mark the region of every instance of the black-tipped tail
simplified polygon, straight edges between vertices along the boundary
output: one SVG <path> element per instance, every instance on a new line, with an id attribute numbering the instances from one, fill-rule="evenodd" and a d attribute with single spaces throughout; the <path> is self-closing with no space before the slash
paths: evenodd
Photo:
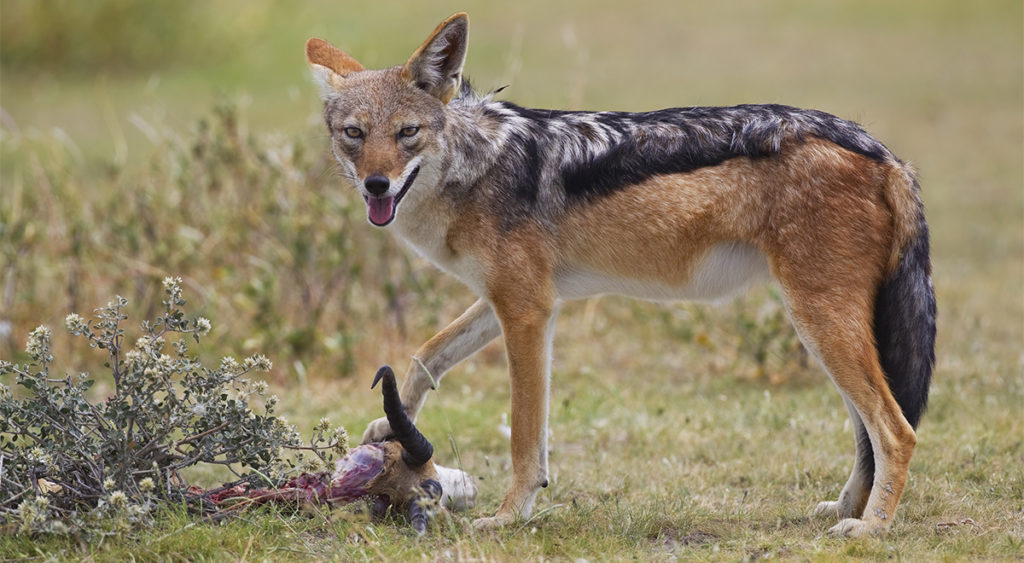
<path id="1" fill-rule="evenodd" d="M 881 286 L 875 304 L 874 330 L 880 362 L 894 396 L 908 422 L 916 428 L 925 409 L 935 358 L 934 349 L 936 330 L 936 302 L 931 277 L 928 228 L 923 213 L 919 210 L 917 235 L 903 251 L 897 268 Z"/>
<path id="2" fill-rule="evenodd" d="M 415 467 L 425 464 L 431 459 L 433 452 L 433 446 L 419 431 L 408 416 L 400 400 L 394 373 L 389 366 L 383 366 L 378 371 L 372 384 L 371 389 L 375 387 L 378 382 L 382 382 L 383 406 L 387 418 L 395 438 L 403 447 L 403 459 L 408 466 Z"/>

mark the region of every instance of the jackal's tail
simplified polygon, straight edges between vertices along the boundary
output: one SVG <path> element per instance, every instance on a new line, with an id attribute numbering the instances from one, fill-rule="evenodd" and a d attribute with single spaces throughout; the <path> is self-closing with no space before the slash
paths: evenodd
<path id="1" fill-rule="evenodd" d="M 912 169 L 903 163 L 896 163 L 890 172 L 886 193 L 893 215 L 895 230 L 894 253 L 889 275 L 881 285 L 876 298 L 874 316 L 874 331 L 880 362 L 894 396 L 907 420 L 915 429 L 926 406 L 930 382 L 935 359 L 934 348 L 936 329 L 936 302 L 931 277 L 929 234 L 919 193 L 919 187 Z"/>

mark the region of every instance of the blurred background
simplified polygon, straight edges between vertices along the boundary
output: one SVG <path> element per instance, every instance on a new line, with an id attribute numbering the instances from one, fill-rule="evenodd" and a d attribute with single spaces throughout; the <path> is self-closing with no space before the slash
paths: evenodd
<path id="1" fill-rule="evenodd" d="M 86 315 L 118 294 L 128 297 L 133 323 L 159 311 L 161 278 L 180 274 L 192 312 L 212 319 L 215 331 L 200 351 L 209 355 L 265 353 L 275 361 L 273 382 L 324 402 L 332 400 L 309 385 L 362 386 L 380 363 L 404 367 L 417 346 L 474 300 L 468 292 L 367 225 L 360 200 L 338 185 L 302 51 L 309 36 L 325 37 L 371 68 L 401 64 L 441 20 L 457 10 L 470 12 L 471 36 L 466 73 L 481 91 L 508 85 L 500 96 L 528 106 L 581 109 L 643 110 L 677 106 L 772 102 L 817 108 L 858 122 L 920 170 L 932 234 L 941 319 L 939 366 L 944 381 L 990 376 L 992 388 L 1020 392 L 1024 339 L 1024 238 L 1022 6 L 1018 0 L 876 0 L 692 2 L 649 1 L 486 2 L 94 0 L 0 0 L 0 359 L 22 358 L 25 334 L 40 323 L 59 328 L 69 311 Z M 771 288 L 720 307 L 656 306 L 609 297 L 571 305 L 563 313 L 554 370 L 583 382 L 594 364 L 612 380 L 645 368 L 690 379 L 724 373 L 759 385 L 787 383 L 809 369 L 815 386 L 825 381 L 803 355 Z M 503 351 L 495 344 L 464 368 L 484 378 L 503 389 Z M 56 351 L 69 370 L 85 369 L 102 361 L 59 337 Z M 374 405 L 336 405 L 334 409 L 345 409 L 354 426 L 368 419 Z"/>

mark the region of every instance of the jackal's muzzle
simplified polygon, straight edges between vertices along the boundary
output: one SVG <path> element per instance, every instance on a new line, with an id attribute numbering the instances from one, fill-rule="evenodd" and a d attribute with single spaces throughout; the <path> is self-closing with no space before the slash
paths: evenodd
<path id="1" fill-rule="evenodd" d="M 400 190 L 394 195 L 386 195 L 390 192 L 388 180 L 381 176 L 372 176 L 364 182 L 367 191 L 383 193 L 383 195 L 368 195 L 364 193 L 364 199 L 367 205 L 368 220 L 375 226 L 382 227 L 391 223 L 395 218 L 398 205 L 413 184 L 421 168 L 417 164 L 406 176 Z"/>

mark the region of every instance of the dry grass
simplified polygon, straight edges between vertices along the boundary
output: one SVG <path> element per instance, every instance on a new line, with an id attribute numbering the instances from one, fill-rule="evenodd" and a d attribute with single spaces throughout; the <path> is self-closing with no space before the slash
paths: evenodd
<path id="1" fill-rule="evenodd" d="M 509 97 L 526 105 L 625 109 L 767 101 L 812 106 L 857 120 L 921 170 L 932 235 L 940 318 L 937 371 L 908 487 L 891 535 L 847 542 L 822 535 L 831 523 L 806 516 L 817 501 L 837 496 L 851 464 L 853 446 L 841 401 L 817 366 L 803 367 L 768 289 L 719 307 L 658 306 L 610 297 L 566 306 L 557 329 L 552 406 L 552 486 L 541 494 L 534 521 L 490 535 L 466 531 L 467 518 L 495 509 L 509 470 L 508 446 L 497 430 L 508 403 L 502 348 L 494 344 L 455 370 L 429 402 L 420 422 L 444 461 L 455 463 L 448 440 L 457 443 L 465 468 L 484 479 L 478 513 L 444 522 L 432 537 L 416 541 L 399 524 L 369 524 L 345 512 L 312 516 L 262 511 L 220 527 L 195 523 L 174 511 L 141 538 L 84 546 L 58 539 L 0 537 L 0 556 L 118 559 L 576 559 L 904 558 L 913 560 L 1018 558 L 1024 550 L 1024 427 L 1018 415 L 1024 405 L 1024 132 L 1021 9 L 1019 2 L 921 2 L 638 3 L 627 11 L 616 3 L 408 5 L 394 18 L 391 7 L 228 3 L 200 9 L 195 34 L 219 34 L 224 45 L 205 61 L 189 50 L 168 65 L 113 71 L 5 65 L 0 88 L 0 358 L 17 355 L 26 332 L 42 321 L 56 327 L 71 309 L 84 313 L 119 292 L 146 312 L 163 275 L 182 275 L 199 312 L 216 322 L 209 354 L 265 352 L 275 360 L 274 384 L 291 421 L 307 426 L 326 415 L 355 434 L 380 413 L 367 379 L 382 362 L 402 367 L 419 343 L 473 300 L 468 293 L 364 224 L 360 202 L 335 187 L 300 50 L 307 35 L 320 35 L 346 47 L 370 66 L 399 63 L 441 17 L 466 8 L 473 19 L 469 72 L 482 87 L 510 83 Z M 196 123 L 224 98 L 238 101 L 239 111 L 208 115 L 205 133 Z M 68 370 L 89 367 L 92 356 L 72 355 Z"/>

